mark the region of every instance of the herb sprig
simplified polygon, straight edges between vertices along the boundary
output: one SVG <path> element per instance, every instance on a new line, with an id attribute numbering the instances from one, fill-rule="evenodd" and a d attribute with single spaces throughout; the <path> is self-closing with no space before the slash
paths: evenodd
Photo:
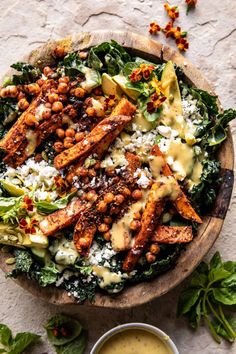
<path id="1" fill-rule="evenodd" d="M 38 335 L 30 332 L 26 332 L 18 333 L 14 338 L 11 331 L 11 330 L 8 326 L 4 324 L 0 324 L 0 353 L 16 354 L 20 354 L 24 352 L 29 346 L 37 341 L 41 337 Z"/>
<path id="2" fill-rule="evenodd" d="M 234 342 L 236 335 L 236 319 L 228 315 L 229 311 L 232 310 L 232 306 L 236 304 L 236 262 L 232 261 L 222 262 L 219 252 L 216 252 L 208 265 L 204 262 L 202 262 L 194 273 L 190 282 L 190 285 L 182 291 L 179 299 L 177 315 L 184 315 L 188 320 L 191 327 L 197 328 L 202 318 L 203 318 L 211 333 L 216 342 L 221 343 L 221 337 L 230 342 Z"/>

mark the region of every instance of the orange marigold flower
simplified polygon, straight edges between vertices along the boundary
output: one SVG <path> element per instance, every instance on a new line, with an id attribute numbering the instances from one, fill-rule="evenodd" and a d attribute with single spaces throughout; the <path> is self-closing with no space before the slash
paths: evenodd
<path id="1" fill-rule="evenodd" d="M 146 80 L 148 80 L 150 77 L 152 73 L 152 71 L 156 68 L 152 65 L 144 64 L 141 64 L 139 68 L 134 69 L 129 76 L 130 81 L 133 82 L 137 82 L 141 80 L 143 78 Z"/>
<path id="2" fill-rule="evenodd" d="M 165 2 L 164 7 L 168 15 L 173 21 L 177 18 L 179 17 L 179 10 L 177 6 L 170 6 L 170 5 L 166 3 Z"/>
<path id="3" fill-rule="evenodd" d="M 20 219 L 19 223 L 19 227 L 24 230 L 25 233 L 34 234 L 36 233 L 36 228 L 34 227 L 38 225 L 38 220 L 34 219 L 28 220 L 21 218 L 23 219 Z"/>
<path id="4" fill-rule="evenodd" d="M 197 3 L 197 0 L 185 0 L 185 1 L 187 5 L 187 15 L 190 9 L 195 7 Z"/>
<path id="5" fill-rule="evenodd" d="M 184 38 L 178 38 L 177 40 L 176 38 L 176 43 L 179 50 L 181 51 L 185 51 L 189 48 L 189 44 L 187 40 Z"/>
<path id="6" fill-rule="evenodd" d="M 155 35 L 159 32 L 161 31 L 161 27 L 156 23 L 158 22 L 152 21 L 149 26 L 149 32 L 151 35 Z"/>
<path id="7" fill-rule="evenodd" d="M 156 112 L 158 108 L 160 108 L 163 103 L 166 99 L 166 97 L 162 95 L 157 95 L 159 94 L 155 93 L 149 98 L 151 99 L 147 104 L 147 110 L 149 114 Z"/>
<path id="8" fill-rule="evenodd" d="M 24 196 L 23 201 L 21 204 L 21 207 L 22 209 L 26 209 L 28 211 L 33 211 L 34 206 L 33 205 L 33 200 L 27 196 Z"/>
<path id="9" fill-rule="evenodd" d="M 173 23 L 171 22 L 169 22 L 165 27 L 163 30 L 163 31 L 165 34 L 166 38 L 172 37 L 170 38 L 176 39 L 187 36 L 187 32 L 183 32 L 179 26 L 177 27 L 173 27 Z"/>

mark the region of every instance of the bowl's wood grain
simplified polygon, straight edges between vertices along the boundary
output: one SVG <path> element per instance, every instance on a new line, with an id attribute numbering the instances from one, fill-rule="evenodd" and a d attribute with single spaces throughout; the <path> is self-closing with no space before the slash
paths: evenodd
<path id="1" fill-rule="evenodd" d="M 140 305 L 164 294 L 175 287 L 181 282 L 193 271 L 210 249 L 218 237 L 221 230 L 230 200 L 233 184 L 233 163 L 234 159 L 232 137 L 229 130 L 228 138 L 221 147 L 219 154 L 219 158 L 222 168 L 223 182 L 214 207 L 209 216 L 204 217 L 204 223 L 199 227 L 198 234 L 180 255 L 174 268 L 167 272 L 150 281 L 127 287 L 123 292 L 115 296 L 110 296 L 98 292 L 93 304 L 85 302 L 84 305 L 112 308 L 125 308 Z M 161 60 L 167 61 L 171 60 L 183 69 L 186 77 L 193 85 L 212 93 L 214 93 L 210 85 L 205 79 L 199 70 L 179 53 L 169 47 L 140 35 L 128 32 L 122 32 L 99 31 L 90 33 L 83 33 L 61 40 L 49 42 L 30 53 L 24 60 L 39 66 L 52 63 L 54 60 L 51 54 L 53 49 L 58 45 L 64 46 L 66 50 L 73 51 L 85 49 L 111 39 L 115 40 L 133 52 L 157 62 Z M 54 287 L 42 288 L 32 281 L 22 276 L 15 281 L 34 295 L 47 301 L 59 305 L 77 303 L 73 297 L 69 297 L 65 291 L 58 289 Z M 7 272 L 11 270 L 12 266 L 6 265 L 5 260 L 10 255 L 2 253 L 0 259 L 0 266 L 3 271 Z"/>

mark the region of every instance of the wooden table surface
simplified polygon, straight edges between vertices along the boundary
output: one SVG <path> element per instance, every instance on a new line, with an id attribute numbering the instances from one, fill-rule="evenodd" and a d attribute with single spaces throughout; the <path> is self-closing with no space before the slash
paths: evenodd
<path id="1" fill-rule="evenodd" d="M 148 26 L 150 21 L 154 20 L 163 25 L 168 21 L 163 9 L 165 1 L 137 0 L 111 0 L 107 1 L 103 0 L 29 0 L 25 2 L 18 0 L 0 1 L 0 75 L 3 76 L 10 64 L 14 63 L 26 53 L 50 39 L 60 38 L 72 33 L 97 29 L 126 30 L 148 35 Z M 110 310 L 87 308 L 82 306 L 56 307 L 45 303 L 33 297 L 16 285 L 13 281 L 5 279 L 4 274 L 0 271 L 0 291 L 1 295 L 0 310 L 0 322 L 6 323 L 16 332 L 29 330 L 42 334 L 42 341 L 29 352 L 32 354 L 53 353 L 46 340 L 42 324 L 53 314 L 60 312 L 76 315 L 89 331 L 89 345 L 86 354 L 99 336 L 107 330 L 121 323 L 138 321 L 152 324 L 157 326 L 168 333 L 176 343 L 181 354 L 223 354 L 236 352 L 236 345 L 230 347 L 226 342 L 218 346 L 202 326 L 195 333 L 187 327 L 186 322 L 175 317 L 177 298 L 182 286 L 175 289 L 168 294 L 145 305 L 128 310 Z M 179 5 L 180 15 L 178 22 L 182 29 L 189 32 L 190 47 L 186 56 L 203 72 L 207 79 L 211 81 L 224 107 L 227 108 L 235 106 L 236 79 L 236 27 L 235 23 L 236 1 L 228 0 L 199 0 L 197 9 L 186 16 L 185 11 L 184 0 L 177 0 L 171 4 Z M 236 200 L 235 187 L 228 213 L 220 236 L 207 258 L 218 249 L 224 259 L 235 259 L 236 233 Z M 230 126 L 236 139 L 236 121 Z M 165 42 L 164 36 L 159 35 L 157 39 Z M 173 41 L 167 40 L 168 45 L 173 45 Z"/>

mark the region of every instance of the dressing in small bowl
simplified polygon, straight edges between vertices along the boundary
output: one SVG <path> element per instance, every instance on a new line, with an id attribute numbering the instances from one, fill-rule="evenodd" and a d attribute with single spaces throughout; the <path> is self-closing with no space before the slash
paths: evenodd
<path id="1" fill-rule="evenodd" d="M 132 323 L 128 324 L 125 324 L 114 328 L 103 335 L 98 341 L 93 348 L 90 354 L 179 354 L 179 353 L 175 345 L 169 337 L 163 332 L 157 328 L 153 326 L 147 324 L 139 323 Z"/>

